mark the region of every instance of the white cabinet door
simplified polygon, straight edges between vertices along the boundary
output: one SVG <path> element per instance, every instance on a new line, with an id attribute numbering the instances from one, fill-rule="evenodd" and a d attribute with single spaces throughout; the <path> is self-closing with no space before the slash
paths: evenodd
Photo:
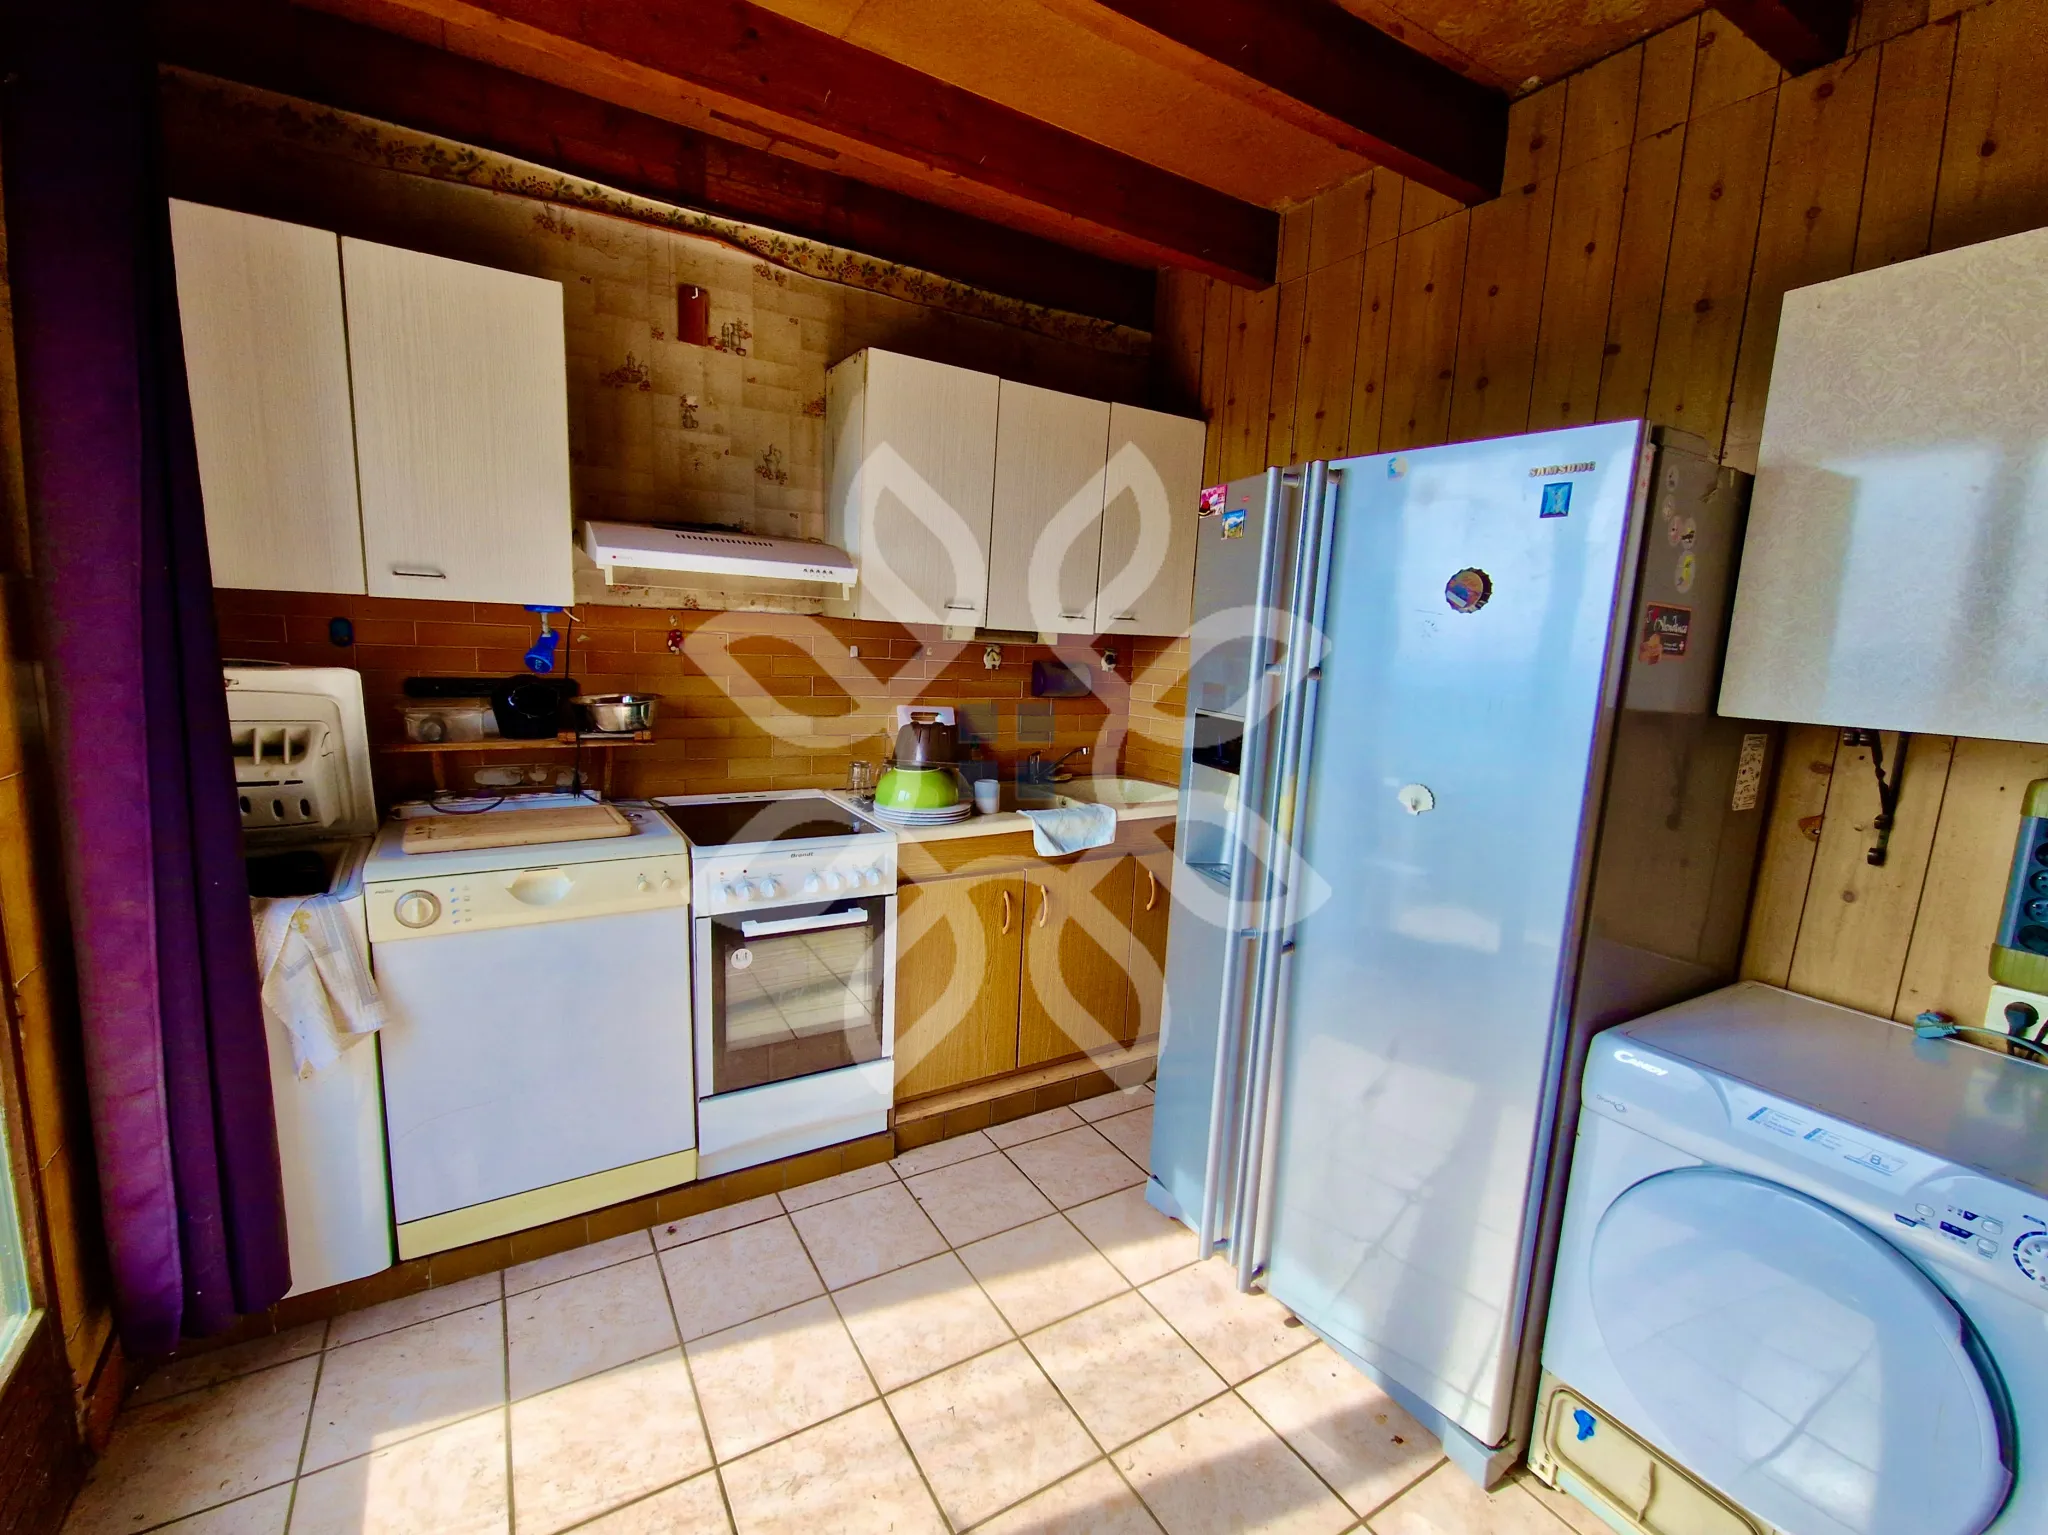
<path id="1" fill-rule="evenodd" d="M 561 287 L 559 283 L 343 237 L 341 241 L 353 379 L 367 585 L 369 594 L 528 604 L 569 604 L 573 598 L 566 371 Z"/>
<path id="2" fill-rule="evenodd" d="M 183 344 L 214 583 L 226 587 L 361 594 L 365 589 L 339 250 L 335 234 L 175 199 L 170 206 Z"/>
<path id="3" fill-rule="evenodd" d="M 1097 632 L 1165 636 L 1184 634 L 1190 626 L 1198 510 L 1206 431 L 1205 422 L 1118 403 L 1111 408 L 1101 545 Z"/>
<path id="4" fill-rule="evenodd" d="M 991 570 L 987 621 L 988 627 L 1086 634 L 1095 634 L 1104 470 L 1111 408 L 1107 403 L 1002 379 L 999 392 Z"/>
<path id="5" fill-rule="evenodd" d="M 828 428 L 833 444 L 833 533 L 858 559 L 861 569 L 854 615 L 862 619 L 956 626 L 986 625 L 999 380 L 990 375 L 870 348 L 834 368 L 828 380 Z"/>

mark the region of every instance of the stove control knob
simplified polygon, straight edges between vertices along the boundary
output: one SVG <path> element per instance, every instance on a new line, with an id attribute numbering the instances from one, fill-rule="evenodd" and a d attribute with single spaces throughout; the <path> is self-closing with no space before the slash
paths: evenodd
<path id="1" fill-rule="evenodd" d="M 759 898 L 764 899 L 772 899 L 778 897 L 781 893 L 780 882 L 773 878 L 768 878 L 759 882 L 756 887 Z"/>
<path id="2" fill-rule="evenodd" d="M 401 925 L 413 929 L 421 929 L 432 925 L 441 914 L 441 903 L 433 893 L 422 890 L 414 890 L 402 894 L 395 903 L 394 914 Z"/>
<path id="3" fill-rule="evenodd" d="M 659 882 L 659 888 L 664 892 L 673 890 L 676 886 L 676 882 L 672 875 L 664 873 Z"/>
<path id="4" fill-rule="evenodd" d="M 636 886 L 638 892 L 644 893 L 648 891 L 652 888 L 650 882 L 645 874 L 641 874 L 637 879 Z"/>
<path id="5" fill-rule="evenodd" d="M 878 868 L 871 867 L 861 872 L 860 878 L 867 886 L 879 886 L 881 882 L 881 874 Z"/>
<path id="6" fill-rule="evenodd" d="M 816 873 L 811 873 L 806 876 L 803 882 L 803 891 L 807 894 L 818 894 L 822 888 L 822 881 Z"/>
<path id="7" fill-rule="evenodd" d="M 825 886 L 829 891 L 836 892 L 842 889 L 845 884 L 844 876 L 838 871 L 834 870 L 827 872 L 824 878 Z"/>
<path id="8" fill-rule="evenodd" d="M 728 901 L 738 899 L 741 893 L 741 889 L 730 882 L 720 883 L 718 890 L 718 894 L 721 899 Z"/>

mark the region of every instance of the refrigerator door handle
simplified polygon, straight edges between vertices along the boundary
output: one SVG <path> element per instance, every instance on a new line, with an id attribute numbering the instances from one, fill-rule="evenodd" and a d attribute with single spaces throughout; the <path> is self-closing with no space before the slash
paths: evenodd
<path id="1" fill-rule="evenodd" d="M 1291 968 L 1293 926 L 1301 883 L 1297 837 L 1307 782 L 1307 758 L 1319 692 L 1334 523 L 1328 465 L 1320 460 L 1309 467 L 1296 548 L 1297 582 L 1286 649 L 1280 726 L 1275 743 L 1275 768 L 1263 858 L 1262 929 L 1278 943 L 1262 945 L 1253 991 L 1244 1121 L 1238 1153 L 1238 1180 L 1233 1202 L 1232 1247 L 1240 1288 L 1248 1288 L 1263 1265 L 1262 1212 L 1271 1213 L 1270 1150 L 1277 1122 L 1273 1104 L 1279 1090 L 1278 1056 L 1284 1024 L 1286 972 Z"/>
<path id="2" fill-rule="evenodd" d="M 1219 1243 L 1225 1188 L 1237 1185 L 1238 1097 L 1243 1078 L 1247 972 L 1257 973 L 1260 949 L 1258 923 L 1247 920 L 1253 880 L 1248 846 L 1253 817 L 1262 811 L 1266 783 L 1263 710 L 1268 690 L 1266 657 L 1281 574 L 1279 519 L 1288 494 L 1300 479 L 1277 468 L 1267 470 L 1262 513 L 1260 566 L 1249 641 L 1256 678 L 1245 708 L 1244 733 L 1249 750 L 1242 753 L 1238 798 L 1227 833 L 1231 855 L 1228 927 L 1242 931 L 1247 941 L 1231 943 L 1226 953 L 1219 1005 L 1220 1013 L 1201 1199 L 1196 1225 L 1199 1255 L 1207 1257 Z"/>

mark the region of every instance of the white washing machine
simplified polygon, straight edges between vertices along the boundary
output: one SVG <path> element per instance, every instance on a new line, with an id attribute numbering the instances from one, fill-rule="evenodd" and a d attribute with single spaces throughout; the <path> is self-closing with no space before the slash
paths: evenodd
<path id="1" fill-rule="evenodd" d="M 368 952 L 362 871 L 378 823 L 360 676 L 348 668 L 230 666 L 224 673 L 245 848 L 255 894 L 327 895 L 339 903 L 348 929 Z M 266 1023 L 294 1296 L 382 1271 L 394 1262 L 377 1040 L 360 1038 L 328 1066 L 303 1078 L 296 1073 L 290 1043 L 277 1023 Z"/>
<path id="2" fill-rule="evenodd" d="M 1543 1354 L 1545 1377 L 1530 1459 L 1538 1474 L 1589 1502 L 1617 1528 L 1672 1534 L 1774 1530 L 1789 1535 L 2035 1535 L 2048 1524 L 2048 1280 L 2048 1069 L 1760 984 L 1745 982 L 1606 1032 L 1593 1041 Z"/>

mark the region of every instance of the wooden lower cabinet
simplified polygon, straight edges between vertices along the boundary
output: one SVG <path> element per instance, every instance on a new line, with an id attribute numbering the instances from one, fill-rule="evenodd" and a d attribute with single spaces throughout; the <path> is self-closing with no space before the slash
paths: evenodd
<path id="1" fill-rule="evenodd" d="M 1121 1041 L 1126 1044 L 1155 1038 L 1160 1033 L 1164 995 L 1164 970 L 1171 905 L 1172 852 L 1163 850 L 1135 856 L 1130 923 L 1131 939 L 1127 964 L 1128 982 Z"/>
<path id="2" fill-rule="evenodd" d="M 1130 952 L 1132 900 L 1138 859 L 1126 856 L 1043 866 L 1024 875 L 1027 909 L 1016 1063 L 1024 1068 L 1126 1042 L 1127 959 Z"/>
<path id="3" fill-rule="evenodd" d="M 1025 921 L 1025 880 L 1015 874 L 965 877 L 904 885 L 899 891 L 895 1009 L 895 1061 L 898 1099 L 913 1097 L 1011 1071 L 1018 1067 L 1018 1018 Z"/>

